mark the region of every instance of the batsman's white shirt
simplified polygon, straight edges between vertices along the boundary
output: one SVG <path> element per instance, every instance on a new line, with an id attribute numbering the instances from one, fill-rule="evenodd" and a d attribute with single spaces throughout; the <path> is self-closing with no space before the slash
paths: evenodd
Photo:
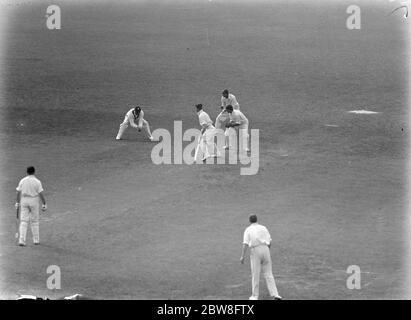
<path id="1" fill-rule="evenodd" d="M 230 115 L 230 121 L 233 121 L 240 124 L 239 128 L 242 129 L 248 129 L 249 122 L 246 116 L 239 110 L 233 110 L 233 111 Z"/>
<path id="2" fill-rule="evenodd" d="M 43 191 L 43 188 L 41 182 L 33 175 L 29 175 L 22 179 L 21 179 L 16 189 L 17 191 L 21 192 L 21 196 L 24 197 L 28 197 L 33 198 L 38 197 L 39 193 Z"/>
<path id="3" fill-rule="evenodd" d="M 252 223 L 250 226 L 245 229 L 243 237 L 243 244 L 247 245 L 251 248 L 256 247 L 260 245 L 270 245 L 271 241 L 271 237 L 266 227 L 257 223 Z"/>
<path id="4" fill-rule="evenodd" d="M 227 99 L 223 95 L 221 98 L 221 106 L 225 108 L 226 107 L 229 105 L 232 105 L 233 107 L 233 109 L 240 109 L 239 103 L 238 103 L 236 98 L 233 94 L 229 94 Z"/>
<path id="5" fill-rule="evenodd" d="M 206 128 L 206 131 L 210 129 L 214 129 L 213 123 L 211 119 L 207 113 L 205 111 L 201 110 L 198 113 L 199 121 L 200 125 L 202 128 Z"/>

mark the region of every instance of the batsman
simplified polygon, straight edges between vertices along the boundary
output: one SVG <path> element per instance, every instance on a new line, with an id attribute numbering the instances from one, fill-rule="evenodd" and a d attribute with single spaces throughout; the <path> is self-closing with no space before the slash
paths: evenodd
<path id="1" fill-rule="evenodd" d="M 200 148 L 203 154 L 203 158 L 202 161 L 205 162 L 209 158 L 214 158 L 219 156 L 219 153 L 217 149 L 217 146 L 214 141 L 214 138 L 216 134 L 216 130 L 209 116 L 203 109 L 203 104 L 197 104 L 195 105 L 201 128 L 201 136 L 195 154 L 194 158 L 197 159 L 197 153 Z"/>

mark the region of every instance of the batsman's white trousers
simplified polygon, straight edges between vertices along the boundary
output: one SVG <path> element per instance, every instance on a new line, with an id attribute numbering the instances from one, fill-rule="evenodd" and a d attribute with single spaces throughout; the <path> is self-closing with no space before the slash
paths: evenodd
<path id="1" fill-rule="evenodd" d="M 272 273 L 272 265 L 269 248 L 265 245 L 259 245 L 261 246 L 254 247 L 250 249 L 250 256 L 252 279 L 252 296 L 258 299 L 259 293 L 259 288 L 260 272 L 262 272 L 265 278 L 268 290 L 269 290 L 270 296 L 274 297 L 278 296 L 278 293 L 273 274 Z"/>
<path id="2" fill-rule="evenodd" d="M 216 149 L 217 147 L 214 142 L 214 138 L 216 134 L 216 130 L 214 126 L 211 126 L 207 129 L 206 129 L 202 136 L 202 142 L 200 145 L 201 150 L 205 159 L 213 155 L 217 155 L 217 151 Z"/>
<path id="3" fill-rule="evenodd" d="M 20 207 L 20 215 L 19 238 L 19 243 L 24 244 L 26 243 L 26 237 L 28 226 L 30 223 L 33 240 L 33 243 L 39 243 L 39 197 L 22 197 Z"/>

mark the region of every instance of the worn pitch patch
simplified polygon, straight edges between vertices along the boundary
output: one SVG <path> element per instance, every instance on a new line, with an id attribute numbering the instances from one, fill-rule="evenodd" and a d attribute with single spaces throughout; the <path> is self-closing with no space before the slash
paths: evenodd
<path id="1" fill-rule="evenodd" d="M 348 111 L 348 113 L 361 114 L 379 114 L 380 112 L 371 111 L 367 110 L 351 110 L 353 111 Z"/>

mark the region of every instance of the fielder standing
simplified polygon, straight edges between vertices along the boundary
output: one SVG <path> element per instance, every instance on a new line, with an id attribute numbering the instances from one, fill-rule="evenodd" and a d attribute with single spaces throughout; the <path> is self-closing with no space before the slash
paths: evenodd
<path id="1" fill-rule="evenodd" d="M 250 250 L 250 258 L 252 278 L 252 294 L 249 299 L 252 300 L 258 300 L 259 294 L 259 290 L 260 270 L 263 274 L 271 297 L 275 300 L 280 300 L 282 299 L 278 292 L 272 272 L 272 263 L 269 249 L 271 244 L 271 237 L 266 227 L 257 223 L 257 216 L 253 214 L 249 216 L 250 226 L 245 229 L 243 240 L 242 254 L 240 260 L 243 265 L 244 261 L 244 256 L 249 246 Z"/>
<path id="2" fill-rule="evenodd" d="M 137 106 L 136 107 L 129 110 L 125 116 L 124 120 L 120 125 L 118 133 L 116 137 L 116 140 L 120 140 L 124 132 L 130 124 L 133 128 L 137 128 L 139 132 L 140 132 L 143 126 L 151 142 L 152 141 L 154 140 L 150 130 L 149 124 L 144 118 L 144 113 L 141 107 Z"/>
<path id="3" fill-rule="evenodd" d="M 35 168 L 31 166 L 27 168 L 27 176 L 20 181 L 16 189 L 17 193 L 16 203 L 15 205 L 16 209 L 20 208 L 19 242 L 19 246 L 26 246 L 26 235 L 29 222 L 30 223 L 33 241 L 34 245 L 38 245 L 40 241 L 39 236 L 39 198 L 42 203 L 42 209 L 44 212 L 47 208 L 46 200 L 43 194 L 42 182 L 35 177 Z"/>
<path id="4" fill-rule="evenodd" d="M 227 107 L 228 105 L 232 105 L 235 110 L 239 110 L 240 108 L 240 106 L 238 102 L 237 101 L 236 97 L 232 94 L 226 89 L 222 92 L 221 103 L 221 109 L 223 109 Z"/>

